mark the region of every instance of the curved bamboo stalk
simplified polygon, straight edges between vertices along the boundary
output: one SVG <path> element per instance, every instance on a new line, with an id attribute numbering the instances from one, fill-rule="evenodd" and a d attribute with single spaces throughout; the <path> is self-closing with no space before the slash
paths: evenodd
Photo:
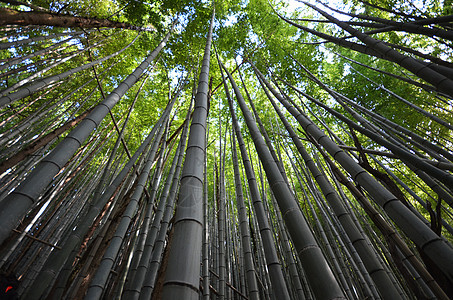
<path id="1" fill-rule="evenodd" d="M 430 287 L 439 299 L 446 299 L 448 298 L 423 265 L 397 233 L 392 227 L 371 204 L 363 194 L 341 171 L 327 155 L 321 147 L 319 147 L 319 144 L 315 143 L 316 146 L 336 176 L 337 176 L 340 183 L 346 186 L 351 193 L 358 201 L 368 215 L 378 227 L 381 232 L 388 238 L 392 240 L 398 247 L 404 256 L 424 279 L 424 280 Z"/>
<path id="2" fill-rule="evenodd" d="M 453 40 L 453 33 L 449 31 L 438 28 L 433 28 L 423 27 L 423 25 L 429 24 L 432 22 L 437 22 L 441 21 L 449 22 L 453 20 L 451 16 L 444 16 L 440 18 L 432 18 L 413 21 L 404 23 L 372 16 L 361 14 L 356 14 L 346 13 L 328 6 L 320 1 L 317 1 L 324 6 L 338 13 L 365 20 L 376 22 L 382 24 L 388 25 L 388 26 L 371 31 L 366 32 L 366 34 L 371 34 L 390 31 L 395 30 L 403 31 L 425 35 L 431 37 L 437 36 L 446 39 Z"/>
<path id="3" fill-rule="evenodd" d="M 373 112 L 358 104 L 352 101 L 347 101 L 347 103 L 357 108 L 374 119 L 387 125 L 391 128 L 393 128 L 399 132 L 401 132 L 408 136 L 415 141 L 437 153 L 443 156 L 447 159 L 453 162 L 453 155 L 444 148 L 441 147 L 428 141 L 424 138 L 408 129 L 397 124 L 378 114 Z"/>
<path id="4" fill-rule="evenodd" d="M 428 203 L 423 200 L 405 183 L 380 161 L 376 159 L 373 155 L 370 155 L 373 160 L 388 174 L 414 198 L 427 212 L 428 210 Z M 453 228 L 446 221 L 442 219 L 442 224 L 443 226 L 449 233 L 453 235 Z M 439 199 L 435 199 L 422 187 L 419 184 L 412 181 L 416 186 L 420 187 L 422 191 L 426 194 L 433 200 L 437 201 Z M 423 218 L 424 223 L 428 225 L 431 223 L 427 220 Z M 393 168 L 398 169 L 396 166 L 391 163 L 387 162 Z"/>
<path id="5" fill-rule="evenodd" d="M 72 91 L 64 97 L 49 106 L 47 105 L 53 102 L 52 98 L 43 105 L 37 110 L 26 118 L 17 124 L 10 130 L 0 135 L 0 143 L 5 143 L 9 140 L 8 146 L 11 150 L 13 149 L 12 145 L 17 144 L 20 140 L 20 143 L 25 144 L 27 143 L 25 137 L 27 136 L 26 132 L 28 132 L 28 135 L 35 136 L 36 133 L 29 128 L 35 128 L 37 122 L 39 123 L 44 118 L 48 115 L 52 115 L 52 111 L 53 111 L 66 103 L 68 99 L 78 91 L 93 81 L 94 80 L 90 80 L 85 83 L 79 87 Z M 88 101 L 95 92 L 97 88 L 93 88 L 89 94 L 82 100 L 82 104 Z M 20 134 L 20 139 L 14 141 L 14 143 L 11 143 L 12 138 Z M 52 122 L 48 122 L 46 127 L 50 129 L 48 124 Z M 54 119 L 58 119 L 56 116 Z"/>
<path id="6" fill-rule="evenodd" d="M 353 63 L 369 69 L 377 72 L 383 74 L 387 75 L 410 84 L 421 88 L 428 92 L 436 91 L 436 90 L 433 86 L 421 83 L 420 83 L 409 78 L 404 77 L 388 72 L 382 70 L 377 68 L 372 67 L 363 63 L 361 63 L 355 60 L 342 55 L 334 51 L 331 51 L 335 54 Z"/>
<path id="7" fill-rule="evenodd" d="M 0 121 L 0 126 L 2 126 L 16 117 L 22 112 L 33 104 L 44 96 L 40 95 L 40 96 L 31 101 L 21 108 L 16 112 L 5 120 L 1 122 Z M 66 95 L 59 101 L 56 103 L 63 103 L 76 93 L 82 89 L 95 80 L 95 78 L 91 78 L 85 82 L 84 83 L 73 90 Z M 112 67 L 116 65 L 116 61 L 102 71 L 99 75 L 106 73 L 102 78 L 100 81 L 102 82 L 107 75 L 109 73 L 107 73 Z M 51 91 L 59 85 L 55 85 L 55 86 L 45 92 L 44 95 L 45 95 L 50 91 Z M 82 104 L 84 104 L 88 99 L 88 98 L 92 96 L 92 93 L 90 93 L 89 96 L 85 97 L 85 99 Z M 2 133 L 0 136 L 2 139 L 5 134 L 6 133 Z M 37 112 L 36 112 L 32 114 L 33 116 L 37 115 Z M 53 104 L 52 106 L 48 109 L 53 108 Z"/>
<path id="8" fill-rule="evenodd" d="M 365 35 L 365 39 L 374 41 L 369 46 L 347 41 L 345 39 L 334 37 L 301 25 L 291 21 L 278 14 L 281 19 L 290 24 L 305 31 L 313 34 L 343 47 L 362 53 L 397 63 L 434 86 L 438 91 L 446 93 L 449 97 L 453 97 L 452 92 L 453 88 L 448 88 L 448 81 L 451 81 L 453 75 L 453 71 L 447 67 L 414 59 L 399 53 L 387 46 L 382 42 Z M 378 51 L 374 46 L 379 43 L 379 48 L 382 52 Z M 356 30 L 351 27 L 353 32 L 360 35 L 360 33 L 356 33 Z M 387 55 L 387 52 L 391 52 L 393 55 Z M 421 70 L 425 71 L 424 74 L 420 74 Z M 402 62 L 406 59 L 411 62 Z M 437 84 L 440 84 L 444 87 L 437 86 Z M 448 90 L 444 90 L 445 87 Z"/>
<path id="9" fill-rule="evenodd" d="M 385 87 L 384 85 L 376 83 L 376 82 L 361 73 L 352 67 L 351 67 L 353 70 L 370 82 L 379 88 L 383 90 L 394 97 L 415 110 L 422 114 L 428 118 L 446 127 L 451 130 L 453 130 L 453 125 L 425 110 L 409 101 L 390 90 Z"/>
<path id="10" fill-rule="evenodd" d="M 315 100 L 317 104 L 321 106 L 340 119 L 345 122 L 350 126 L 369 137 L 390 150 L 394 153 L 413 171 L 429 186 L 447 203 L 451 206 L 453 206 L 453 197 L 440 185 L 433 180 L 429 175 L 434 177 L 447 184 L 447 187 L 451 186 L 448 181 L 449 173 L 441 170 L 435 166 L 435 162 L 431 164 L 410 153 L 408 150 L 405 150 L 399 145 L 380 137 L 375 133 L 370 130 L 363 128 L 357 124 L 336 111 L 318 101 Z"/>
<path id="11" fill-rule="evenodd" d="M 335 100 L 339 102 L 348 112 L 352 114 L 354 118 L 358 120 L 365 128 L 352 121 L 340 113 L 303 92 L 297 89 L 298 92 L 325 109 L 338 118 L 346 123 L 350 126 L 374 140 L 374 141 L 390 150 L 419 175 L 421 179 L 434 188 L 449 204 L 453 204 L 453 199 L 438 185 L 430 182 L 433 181 L 426 175 L 430 175 L 446 185 L 448 187 L 453 187 L 453 176 L 446 172 L 435 167 L 435 163 L 430 164 L 403 148 L 405 146 L 389 136 L 384 134 L 385 138 L 382 137 L 383 132 L 381 132 L 373 125 L 345 104 L 342 99 L 347 99 L 347 98 L 335 93 L 311 74 L 306 68 L 304 68 L 318 84 L 333 96 Z M 349 100 L 349 98 L 347 102 L 353 102 Z"/>
<path id="12" fill-rule="evenodd" d="M 5 160 L 0 163 L 0 174 L 1 174 L 18 163 L 23 160 L 28 156 L 35 152 L 39 149 L 44 146 L 51 141 L 55 139 L 55 138 L 71 128 L 75 127 L 91 110 L 91 108 L 80 115 L 76 118 L 70 120 L 63 125 L 44 136 L 36 140 L 25 148 L 24 149 Z"/>
<path id="13" fill-rule="evenodd" d="M 411 20 L 415 20 L 420 21 L 425 19 L 423 17 L 409 14 L 403 12 L 390 9 L 380 6 L 376 5 L 364 0 L 360 0 L 358 1 L 368 6 L 379 9 L 379 10 L 388 12 L 395 15 L 401 16 L 407 19 Z"/>
<path id="14" fill-rule="evenodd" d="M 100 41 L 81 50 L 75 51 L 69 55 L 65 57 L 50 64 L 46 65 L 46 67 L 41 70 L 35 72 L 31 75 L 17 82 L 11 86 L 0 92 L 0 97 L 3 97 L 9 93 L 21 87 L 30 82 L 37 77 L 41 77 L 44 73 L 57 66 L 83 53 L 90 50 L 92 48 L 102 45 L 104 41 L 105 41 L 112 36 L 108 36 Z"/>
<path id="15" fill-rule="evenodd" d="M 35 70 L 42 66 L 43 65 L 56 60 L 59 59 L 64 59 L 75 53 L 79 52 L 80 54 L 80 50 L 74 50 L 74 51 L 51 54 L 46 58 L 40 60 L 34 61 L 30 63 L 17 68 L 15 68 L 5 72 L 0 73 L 0 78 L 2 78 L 6 77 L 5 81 L 10 79 L 8 78 L 15 78 L 14 75 L 16 75 L 16 79 L 19 75 L 20 77 L 19 73 L 25 74 L 25 72 Z M 67 45 L 61 49 L 62 51 L 70 47 L 70 46 Z M 3 89 L 2 92 L 4 91 Z"/>
<path id="16" fill-rule="evenodd" d="M 417 76 L 428 82 L 443 92 L 444 92 L 453 98 L 453 84 L 452 80 L 412 58 L 401 54 L 395 50 L 387 46 L 381 41 L 375 39 L 361 32 L 331 16 L 315 6 L 305 2 L 304 3 L 315 10 L 334 23 L 360 40 L 368 46 L 375 50 L 402 67 L 410 71 Z"/>

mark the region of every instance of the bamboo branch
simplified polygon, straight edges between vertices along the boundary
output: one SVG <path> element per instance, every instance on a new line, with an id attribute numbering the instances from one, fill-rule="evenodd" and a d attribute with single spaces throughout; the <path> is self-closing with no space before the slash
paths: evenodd
<path id="1" fill-rule="evenodd" d="M 236 293 L 240 296 L 245 299 L 248 299 L 248 297 L 243 294 L 229 282 L 226 282 L 226 285 Z M 215 277 L 219 278 L 219 275 L 215 273 L 215 272 L 210 269 L 209 268 L 209 272 L 215 276 Z"/>
<path id="2" fill-rule="evenodd" d="M 55 249 L 61 250 L 61 247 L 55 245 L 51 243 L 41 239 L 35 237 L 27 233 L 14 229 L 12 231 L 19 234 L 25 234 L 25 238 L 26 237 L 39 242 L 49 246 L 52 247 L 57 248 Z"/>

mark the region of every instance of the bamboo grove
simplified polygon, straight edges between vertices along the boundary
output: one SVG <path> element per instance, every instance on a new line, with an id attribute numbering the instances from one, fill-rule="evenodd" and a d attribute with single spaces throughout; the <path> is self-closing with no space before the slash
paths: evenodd
<path id="1" fill-rule="evenodd" d="M 453 18 L 450 1 L 305 1 L 154 1 L 0 1 L 0 299 L 453 299 Z"/>

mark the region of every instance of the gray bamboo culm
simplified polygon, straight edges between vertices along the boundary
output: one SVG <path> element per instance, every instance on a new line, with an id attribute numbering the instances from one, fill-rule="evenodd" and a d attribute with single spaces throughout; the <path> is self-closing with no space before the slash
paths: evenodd
<path id="1" fill-rule="evenodd" d="M 133 299 L 137 299 L 139 295 L 139 300 L 150 300 L 155 286 L 158 272 L 161 264 L 162 254 L 164 250 L 165 242 L 169 226 L 171 219 L 174 214 L 174 210 L 176 195 L 179 187 L 180 179 L 181 167 L 184 156 L 184 151 L 186 143 L 188 128 L 188 118 L 185 126 L 183 134 L 181 138 L 180 150 L 177 159 L 177 164 L 171 184 L 170 190 L 166 199 L 162 199 L 165 206 L 163 213 L 160 219 L 161 221 L 153 242 L 151 254 L 148 261 L 146 266 L 143 264 L 140 270 L 142 271 L 140 280 L 140 294 L 135 294 Z"/>
<path id="2" fill-rule="evenodd" d="M 340 113 L 299 90 L 298 92 L 325 109 L 358 131 L 368 136 L 376 142 L 390 150 L 409 166 L 412 165 L 418 168 L 422 171 L 436 178 L 447 186 L 453 189 L 453 176 L 447 172 L 443 171 L 436 167 L 434 162 L 431 164 L 421 159 L 407 150 L 403 148 L 404 145 L 399 144 L 399 142 L 380 131 L 372 124 L 357 113 L 343 102 L 344 99 L 349 103 L 353 101 L 346 97 L 330 89 L 303 66 L 299 64 L 308 74 L 309 76 L 330 94 L 331 94 L 334 99 L 357 120 L 363 125 L 361 126 L 350 120 Z"/>
<path id="3" fill-rule="evenodd" d="M 161 148 L 159 159 L 155 168 L 150 184 L 150 195 L 144 209 L 144 216 L 139 228 L 138 227 L 139 233 L 138 238 L 134 248 L 131 252 L 132 259 L 128 268 L 127 269 L 124 280 L 124 285 L 121 292 L 122 297 L 129 299 L 132 299 L 125 294 L 131 291 L 131 286 L 136 284 L 134 279 L 137 273 L 137 269 L 141 259 L 146 252 L 144 254 L 145 246 L 151 221 L 154 214 L 154 210 L 156 202 L 156 195 L 161 181 L 161 177 L 163 170 L 163 163 L 165 150 L 163 151 L 164 148 Z M 172 170 L 170 169 L 170 175 Z"/>
<path id="4" fill-rule="evenodd" d="M 138 264 L 136 273 L 134 277 L 129 290 L 124 293 L 123 297 L 130 299 L 137 299 L 141 295 L 141 291 L 146 278 L 146 274 L 149 268 L 150 261 L 155 245 L 156 238 L 158 234 L 159 226 L 162 226 L 165 211 L 164 209 L 167 202 L 174 201 L 176 191 L 179 184 L 180 167 L 185 146 L 187 134 L 189 112 L 186 121 L 176 153 L 164 187 L 160 195 L 158 205 L 154 215 L 153 221 L 145 242 L 143 253 Z M 151 296 L 152 291 L 148 293 Z M 170 211 L 173 212 L 173 207 Z"/>
<path id="5" fill-rule="evenodd" d="M 259 295 L 258 286 L 256 278 L 256 271 L 254 265 L 253 252 L 252 254 L 250 235 L 248 220 L 246 210 L 243 194 L 241 181 L 237 155 L 235 138 L 233 136 L 232 151 L 232 155 L 234 172 L 236 193 L 236 202 L 239 218 L 239 228 L 241 233 L 243 253 L 244 255 L 246 280 L 247 284 L 248 298 L 252 300 L 256 300 L 259 299 Z M 237 127 L 233 125 L 235 131 Z"/>
<path id="6" fill-rule="evenodd" d="M 9 60 L 1 65 L 0 66 L 0 71 L 13 66 L 20 63 L 21 62 L 34 57 L 42 55 L 68 42 L 76 37 L 82 33 L 82 32 L 79 33 L 74 35 L 70 37 L 43 49 L 33 52 L 27 55 L 22 56 L 13 58 Z"/>
<path id="7" fill-rule="evenodd" d="M 215 10 L 213 11 L 206 42 L 195 102 L 193 116 L 191 124 L 187 150 L 181 177 L 181 184 L 177 202 L 177 209 L 174 222 L 174 233 L 171 247 L 169 251 L 169 259 L 166 271 L 162 293 L 162 299 L 174 299 L 199 300 L 200 267 L 203 225 L 203 199 L 204 169 L 206 150 L 206 133 L 208 109 L 208 89 L 211 41 L 214 22 Z"/>
<path id="8" fill-rule="evenodd" d="M 278 15 L 281 19 L 290 24 L 305 31 L 313 34 L 343 47 L 351 49 L 355 51 L 383 59 L 401 64 L 405 68 L 412 72 L 415 72 L 421 78 L 432 84 L 437 90 L 443 92 L 453 98 L 453 88 L 450 87 L 448 81 L 453 81 L 440 73 L 448 68 L 440 66 L 434 64 L 430 64 L 420 60 L 413 59 L 398 52 L 385 45 L 385 43 L 371 38 L 372 37 L 366 36 L 374 41 L 369 45 L 373 44 L 372 46 L 355 43 L 348 41 L 344 39 L 332 36 L 326 34 L 301 25 L 287 19 L 280 15 Z M 388 56 L 385 50 L 383 51 L 385 54 L 375 49 L 373 43 L 378 43 L 387 50 L 393 50 L 392 55 Z M 427 72 L 422 75 L 416 71 L 423 70 Z M 404 59 L 410 59 L 412 61 L 408 62 Z M 360 34 L 364 35 L 366 34 L 362 33 Z"/>
<path id="9" fill-rule="evenodd" d="M 208 194 L 207 166 L 207 156 L 205 160 L 204 175 L 204 190 L 203 201 L 204 225 L 203 229 L 202 262 L 202 269 L 201 273 L 202 279 L 202 300 L 210 300 L 210 284 L 209 261 L 210 256 L 209 249 L 210 243 L 209 220 Z M 209 138 L 209 127 L 208 129 L 207 136 L 207 141 Z"/>

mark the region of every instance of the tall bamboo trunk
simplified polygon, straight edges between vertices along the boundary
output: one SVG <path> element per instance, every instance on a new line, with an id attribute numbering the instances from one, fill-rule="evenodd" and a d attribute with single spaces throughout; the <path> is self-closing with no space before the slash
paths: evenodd
<path id="1" fill-rule="evenodd" d="M 256 272 L 254 265 L 251 247 L 250 235 L 243 194 L 241 181 L 238 163 L 236 147 L 236 143 L 233 136 L 232 150 L 236 192 L 236 203 L 238 211 L 239 217 L 239 225 L 241 233 L 242 239 L 242 247 L 244 255 L 245 264 L 245 268 L 246 278 L 248 290 L 248 295 L 249 299 L 259 299 L 258 287 L 255 274 Z M 235 125 L 233 129 L 236 129 Z"/>
<path id="2" fill-rule="evenodd" d="M 215 11 L 213 10 L 206 43 L 195 102 L 193 117 L 191 124 L 187 150 L 181 177 L 181 185 L 178 197 L 174 226 L 174 233 L 171 247 L 169 251 L 168 262 L 162 294 L 163 299 L 199 299 L 200 266 L 203 224 L 203 185 L 204 179 L 203 175 L 206 150 L 206 133 L 208 109 L 207 101 L 210 52 Z"/>

